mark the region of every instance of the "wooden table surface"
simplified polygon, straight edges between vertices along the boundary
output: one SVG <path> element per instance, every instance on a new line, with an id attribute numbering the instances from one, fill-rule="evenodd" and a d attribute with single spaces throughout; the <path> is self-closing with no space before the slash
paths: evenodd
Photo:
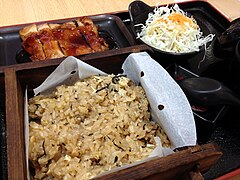
<path id="1" fill-rule="evenodd" d="M 41 21 L 60 19 L 75 17 L 86 15 L 92 15 L 106 13 L 122 11 L 126 11 L 128 9 L 128 5 L 134 0 L 87 0 L 89 1 L 83 0 L 27 0 L 0 0 L 0 27 L 5 26 L 12 26 L 10 25 L 29 23 Z M 240 0 L 207 0 L 231 21 L 239 17 L 240 17 Z M 144 2 L 148 4 L 153 6 L 159 4 L 165 4 L 184 1 L 182 0 L 144 0 Z"/>

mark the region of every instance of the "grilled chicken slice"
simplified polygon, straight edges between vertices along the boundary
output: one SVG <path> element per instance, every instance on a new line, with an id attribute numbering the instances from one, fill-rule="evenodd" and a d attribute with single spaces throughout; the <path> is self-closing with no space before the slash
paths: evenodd
<path id="1" fill-rule="evenodd" d="M 96 52 L 104 51 L 109 49 L 108 45 L 103 38 L 99 37 L 98 30 L 98 29 L 94 24 L 92 20 L 88 17 L 84 17 L 76 21 L 77 23 L 79 32 L 83 35 L 90 47 Z"/>
<path id="2" fill-rule="evenodd" d="M 92 47 L 89 47 L 84 38 L 79 32 L 74 23 L 72 22 L 68 22 L 61 25 L 52 25 L 54 24 L 48 25 L 52 28 L 52 32 L 57 40 L 58 40 L 60 46 L 65 56 L 74 56 L 78 55 L 87 54 L 93 52 L 91 48 Z"/>
<path id="3" fill-rule="evenodd" d="M 33 61 L 44 60 L 45 58 L 45 56 L 42 45 L 39 39 L 38 30 L 37 32 L 37 27 L 34 23 L 33 25 L 27 26 L 20 30 L 19 33 L 22 40 L 23 40 L 22 43 L 23 48 L 30 54 L 30 59 Z"/>
<path id="4" fill-rule="evenodd" d="M 45 24 L 38 25 L 38 31 L 41 44 L 42 42 L 44 52 L 46 57 L 46 59 L 51 59 L 63 57 L 64 55 L 60 48 L 58 44 L 58 42 L 55 38 L 49 26 L 45 22 Z"/>

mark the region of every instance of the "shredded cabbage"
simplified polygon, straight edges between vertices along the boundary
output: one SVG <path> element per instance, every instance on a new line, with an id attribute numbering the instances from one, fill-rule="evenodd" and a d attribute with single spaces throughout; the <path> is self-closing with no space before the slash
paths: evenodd
<path id="1" fill-rule="evenodd" d="M 183 10 L 182 11 L 176 3 L 175 5 L 169 8 L 168 6 L 162 7 L 156 7 L 152 13 L 149 13 L 148 18 L 146 21 L 146 25 L 140 24 L 141 28 L 141 32 L 137 34 L 137 38 L 139 38 L 146 43 L 151 46 L 155 48 L 159 49 L 163 51 L 178 53 L 185 53 L 190 52 L 199 51 L 201 46 L 204 45 L 213 40 L 214 36 L 213 34 L 209 34 L 208 36 L 204 37 L 202 32 L 196 21 L 193 17 L 187 17 L 187 14 Z"/>

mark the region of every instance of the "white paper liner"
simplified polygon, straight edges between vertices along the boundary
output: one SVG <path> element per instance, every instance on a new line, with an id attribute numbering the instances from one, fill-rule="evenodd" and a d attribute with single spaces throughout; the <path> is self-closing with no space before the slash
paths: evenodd
<path id="1" fill-rule="evenodd" d="M 52 92 L 55 88 L 57 86 L 62 84 L 71 85 L 79 79 L 83 79 L 89 77 L 93 75 L 103 75 L 107 74 L 87 64 L 80 60 L 75 58 L 76 57 L 69 56 L 52 72 L 40 86 L 34 89 L 34 94 L 36 95 L 40 93 L 43 94 L 48 94 Z"/>
<path id="2" fill-rule="evenodd" d="M 28 157 L 29 157 L 28 152 L 29 146 L 28 148 L 29 140 L 29 123 L 28 108 L 28 100 L 27 89 L 26 87 L 24 98 L 25 96 L 24 101 L 24 127 L 25 143 L 26 159 L 26 163 L 27 175 L 27 179 L 30 180 L 29 164 Z"/>
<path id="3" fill-rule="evenodd" d="M 151 107 L 151 115 L 154 121 L 158 122 L 166 133 L 171 142 L 172 148 L 173 149 L 180 147 L 196 145 L 196 129 L 193 114 L 189 103 L 184 93 L 178 85 L 161 65 L 154 60 L 145 52 L 141 52 L 139 53 L 131 53 L 126 59 L 122 67 L 126 76 L 137 83 L 141 83 L 141 85 L 144 89 Z M 79 79 L 83 79 L 95 75 L 105 75 L 107 74 L 93 67 L 74 57 L 69 56 L 52 72 L 40 86 L 34 89 L 34 94 L 36 95 L 40 93 L 45 94 L 51 93 L 56 87 L 62 84 L 71 85 Z M 120 169 L 136 165 L 149 160 L 155 156 L 165 156 L 174 152 L 169 148 L 163 148 L 160 140 L 157 136 L 155 139 L 157 146 L 147 159 L 109 171 L 103 174 L 111 173 Z M 27 108 L 25 108 L 25 135 L 28 136 L 28 124 L 29 120 Z M 26 148 L 26 160 L 28 163 L 28 148 Z M 164 107 L 161 111 L 157 108 L 160 104 Z M 26 143 L 26 147 L 28 147 L 28 141 L 29 137 L 25 137 Z M 25 102 L 27 107 L 27 94 L 26 97 Z"/>
<path id="4" fill-rule="evenodd" d="M 126 60 L 123 65 L 124 74 L 125 74 L 131 79 L 136 82 L 140 82 L 145 91 L 150 104 L 151 110 L 151 115 L 154 120 L 159 123 L 164 130 L 168 136 L 171 142 L 173 148 L 176 148 L 186 146 L 192 146 L 196 145 L 196 130 L 194 118 L 190 105 L 184 93 L 180 87 L 164 68 L 157 62 L 150 57 L 145 51 L 141 53 L 136 53 L 130 54 Z M 161 111 L 158 107 L 160 105 L 164 107 Z"/>

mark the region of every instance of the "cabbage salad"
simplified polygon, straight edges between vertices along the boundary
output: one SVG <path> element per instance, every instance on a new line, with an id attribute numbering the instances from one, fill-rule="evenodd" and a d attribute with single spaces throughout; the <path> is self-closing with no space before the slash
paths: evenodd
<path id="1" fill-rule="evenodd" d="M 146 43 L 151 46 L 157 49 L 164 51 L 178 53 L 186 53 L 190 52 L 199 51 L 201 46 L 204 45 L 213 40 L 214 36 L 213 34 L 209 34 L 208 36 L 204 37 L 202 32 L 196 21 L 193 17 L 188 17 L 186 13 L 176 4 L 171 7 L 166 6 L 164 7 L 156 7 L 152 13 L 149 13 L 148 18 L 146 21 L 146 25 L 141 24 L 141 32 L 137 34 L 137 38 L 139 38 Z"/>

